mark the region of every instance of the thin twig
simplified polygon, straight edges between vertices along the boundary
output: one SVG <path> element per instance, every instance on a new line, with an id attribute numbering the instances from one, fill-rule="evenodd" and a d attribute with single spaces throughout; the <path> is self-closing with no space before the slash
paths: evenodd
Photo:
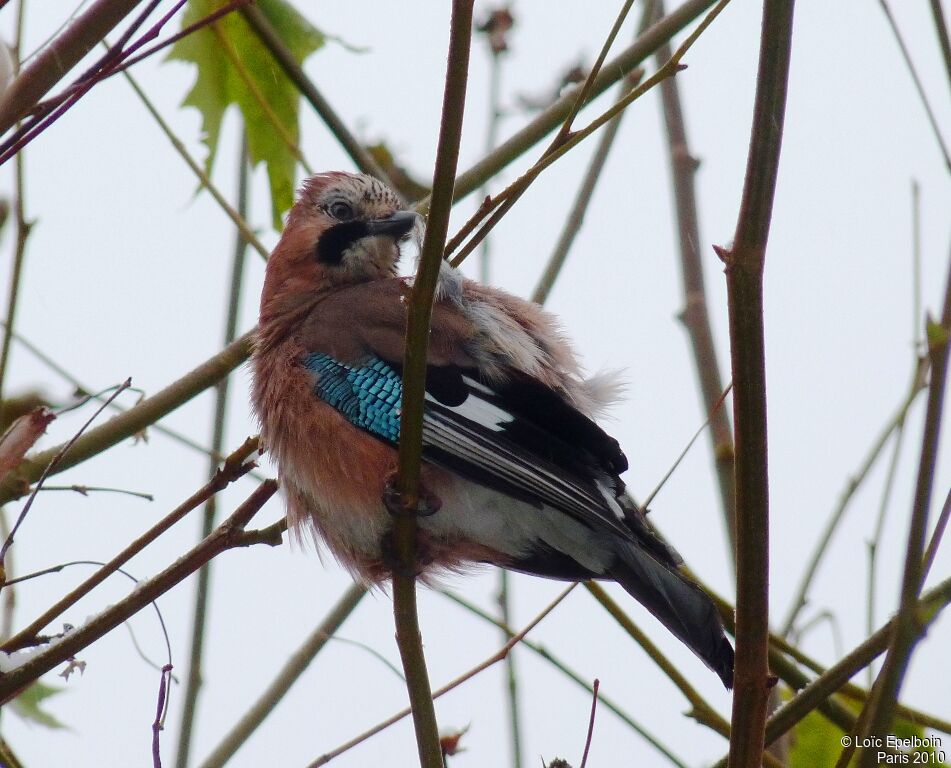
<path id="1" fill-rule="evenodd" d="M 161 768 L 160 736 L 163 729 L 167 713 L 168 699 L 167 693 L 171 682 L 172 664 L 167 664 L 161 670 L 160 686 L 157 699 L 156 716 L 152 726 L 153 735 L 152 744 L 153 768 Z"/>
<path id="2" fill-rule="evenodd" d="M 247 359 L 251 349 L 252 332 L 248 332 L 204 362 L 160 391 L 101 425 L 90 430 L 77 440 L 70 450 L 54 467 L 50 474 L 56 474 L 80 463 L 128 438 L 138 434 L 145 428 L 210 387 Z M 0 485 L 0 504 L 24 496 L 23 484 L 36 482 L 47 465 L 63 448 L 58 446 L 29 457 L 19 466 L 20 479 L 7 477 Z"/>
<path id="3" fill-rule="evenodd" d="M 4 579 L 2 586 L 2 605 L 0 605 L 0 642 L 6 640 L 12 632 L 16 602 L 16 591 L 12 585 L 22 579 L 18 578 L 10 578 L 15 571 L 14 553 L 8 552 L 5 560 L 2 564 L 3 575 Z M 0 537 L 5 539 L 9 533 L 9 526 L 5 508 L 0 508 Z"/>
<path id="4" fill-rule="evenodd" d="M 14 538 L 32 506 L 39 491 L 48 475 L 63 463 L 63 458 L 77 442 L 89 426 L 102 412 L 111 400 L 115 399 L 123 391 L 131 386 L 131 379 L 127 379 L 122 385 L 118 387 L 109 400 L 102 404 L 68 442 L 64 444 L 50 460 L 38 479 L 9 533 L 0 549 L 0 563 L 2 563 L 7 552 L 14 542 Z"/>
<path id="5" fill-rule="evenodd" d="M 463 247 L 459 248 L 451 262 L 453 266 L 458 266 L 480 243 L 542 172 L 628 107 L 632 103 L 665 79 L 671 77 L 684 68 L 681 59 L 730 1 L 720 0 L 678 48 L 672 57 L 647 80 L 630 90 L 628 94 L 582 129 L 572 132 L 559 144 L 550 146 L 533 166 L 520 177 L 492 199 L 490 206 L 481 206 L 474 216 L 484 218 L 489 211 L 494 211 Z M 464 231 L 474 226 L 472 220 L 463 226 Z M 454 237 L 452 243 L 457 243 L 460 238 Z M 447 248 L 446 259 L 450 255 Z"/>
<path id="6" fill-rule="evenodd" d="M 254 532 L 245 532 L 243 528 L 277 490 L 277 482 L 267 479 L 208 538 L 151 579 L 144 581 L 130 595 L 64 636 L 45 650 L 32 656 L 26 661 L 0 678 L 0 702 L 6 702 L 24 687 L 100 638 L 189 576 L 210 559 L 231 548 L 246 546 L 258 541 L 272 545 L 280 544 L 280 536 L 265 539 Z"/>
<path id="7" fill-rule="evenodd" d="M 878 0 L 911 77 L 924 109 L 929 123 L 945 163 L 947 169 L 951 171 L 951 156 L 942 136 L 937 120 L 908 49 L 886 0 Z M 945 40 L 947 34 L 945 30 Z"/>
<path id="8" fill-rule="evenodd" d="M 892 452 L 887 469 L 874 530 L 872 537 L 867 544 L 868 583 L 867 588 L 866 629 L 867 635 L 872 633 L 875 622 L 875 607 L 877 596 L 877 557 L 884 533 L 886 516 L 890 504 L 892 492 L 896 478 L 905 432 L 904 428 L 905 420 L 903 419 L 896 429 Z M 867 685 L 871 688 L 874 676 L 874 669 L 871 664 L 867 669 Z"/>
<path id="9" fill-rule="evenodd" d="M 607 611 L 628 635 L 638 643 L 664 674 L 682 693 L 690 704 L 691 708 L 687 715 L 728 739 L 730 738 L 730 725 L 700 694 L 677 668 L 630 618 L 599 584 L 587 581 L 584 585 L 589 592 Z"/>
<path id="10" fill-rule="evenodd" d="M 870 473 L 893 434 L 902 430 L 909 411 L 918 395 L 925 387 L 926 365 L 916 360 L 911 383 L 906 394 L 896 411 L 884 426 L 857 469 L 848 479 L 828 520 L 804 571 L 788 613 L 782 625 L 781 634 L 786 635 L 791 631 L 800 612 L 807 604 L 809 591 L 830 544 L 855 494 Z"/>
<path id="11" fill-rule="evenodd" d="M 318 627 L 290 657 L 272 681 L 251 706 L 201 764 L 199 768 L 219 768 L 227 763 L 274 709 L 326 644 L 339 629 L 366 594 L 366 587 L 354 583 L 337 602 Z"/>
<path id="12" fill-rule="evenodd" d="M 735 569 L 735 539 L 736 517 L 735 494 L 735 455 L 732 426 L 727 410 L 714 407 L 724 387 L 708 309 L 700 250 L 702 242 L 695 186 L 695 175 L 700 162 L 691 155 L 677 77 L 662 81 L 660 88 L 678 230 L 683 298 L 683 308 L 679 317 L 689 337 L 703 411 L 711 415 L 710 439 L 720 494 L 721 507 L 731 562 Z M 655 59 L 659 65 L 671 57 L 670 43 L 665 41 L 657 50 Z M 663 0 L 657 0 L 657 16 L 664 15 Z"/>
<path id="13" fill-rule="evenodd" d="M 946 528 L 951 517 L 951 490 L 949 490 L 935 526 L 929 543 L 923 559 L 922 578 L 923 583 L 927 577 L 932 567 L 943 536 Z"/>
<path id="14" fill-rule="evenodd" d="M 3 422 L 6 373 L 14 328 L 27 241 L 34 223 L 26 219 L 25 209 L 24 158 L 21 154 L 16 157 L 14 172 L 14 204 L 15 242 L 8 296 L 6 319 L 0 352 L 0 423 Z M 24 19 L 24 0 L 19 0 L 17 7 L 16 24 L 13 43 L 10 53 L 13 60 L 14 72 L 18 74 Z"/>
<path id="15" fill-rule="evenodd" d="M 211 588 L 211 563 L 199 570 L 192 614 L 192 631 L 189 649 L 189 664 L 182 704 L 176 763 L 179 768 L 187 768 L 197 710 L 197 701 L 202 679 L 202 659 L 207 618 L 207 605 Z M 232 344 L 236 335 L 248 243 L 238 231 L 236 235 L 232 263 L 232 267 L 225 322 L 224 345 Z M 211 451 L 219 454 L 224 446 L 230 376 L 225 376 L 215 386 L 215 403 L 213 417 Z M 236 193 L 236 213 L 246 220 L 249 208 L 247 138 L 243 132 L 238 154 L 238 183 Z M 216 513 L 216 496 L 212 495 L 206 500 L 202 521 L 201 538 L 207 537 L 214 528 Z M 218 470 L 217 461 L 211 459 L 208 475 L 213 478 Z"/>
<path id="16" fill-rule="evenodd" d="M 513 636 L 501 649 L 484 661 L 433 692 L 432 700 L 440 697 L 471 679 L 486 669 L 503 660 L 517 644 L 564 600 L 577 585 L 572 583 L 566 588 L 518 633 Z M 381 732 L 412 713 L 411 708 L 406 708 L 356 737 L 318 758 L 309 764 L 308 768 L 319 768 L 345 752 Z"/>
<path id="17" fill-rule="evenodd" d="M 0 104 L 0 133 L 7 131 L 18 119 L 22 118 L 39 99 L 46 93 L 112 29 L 139 4 L 140 0 L 98 0 L 66 27 L 61 35 L 44 49 L 11 85 Z"/>
<path id="18" fill-rule="evenodd" d="M 612 712 L 677 768 L 687 768 L 684 762 L 667 747 L 656 739 L 652 731 L 637 722 L 606 695 L 599 691 L 597 696 L 602 705 Z M 571 668 L 543 646 L 524 638 L 520 646 L 532 651 L 565 675 L 590 695 L 594 695 L 593 688 L 586 678 Z M 516 634 L 513 629 L 477 606 L 452 592 L 441 591 L 440 594 L 485 621 L 501 629 L 508 639 Z"/>
<path id="19" fill-rule="evenodd" d="M 230 204 L 213 183 L 208 175 L 198 162 L 189 154 L 182 141 L 176 136 L 155 106 L 138 84 L 127 71 L 123 75 L 172 145 L 198 179 L 202 187 L 208 190 L 212 197 L 221 209 L 236 226 L 241 235 L 250 246 L 254 248 L 263 259 L 267 260 L 269 256 L 268 250 L 259 240 L 245 219 Z"/>
<path id="20" fill-rule="evenodd" d="M 120 494 L 142 499 L 150 502 L 155 500 L 152 494 L 125 489 L 110 487 L 82 485 L 82 484 L 67 485 L 59 486 L 44 485 L 40 490 L 44 492 L 55 491 L 67 491 L 79 493 L 80 495 L 87 496 L 91 493 L 111 493 Z"/>
<path id="21" fill-rule="evenodd" d="M 923 585 L 925 541 L 927 534 L 929 512 L 934 485 L 949 355 L 949 338 L 951 334 L 951 259 L 950 257 L 940 326 L 928 328 L 929 350 L 931 373 L 917 478 L 909 528 L 899 610 L 896 619 L 896 628 L 887 656 L 862 715 L 866 727 L 857 736 L 888 733 L 894 714 L 894 710 L 911 656 L 924 631 L 921 618 L 917 610 L 918 598 Z M 858 764 L 861 768 L 870 768 L 876 763 L 875 750 L 867 748 L 860 752 Z"/>
<path id="22" fill-rule="evenodd" d="M 321 118 L 332 134 L 361 171 L 377 178 L 395 189 L 385 172 L 363 145 L 353 136 L 346 125 L 339 117 L 306 74 L 263 13 L 256 6 L 249 6 L 239 11 L 263 44 L 270 52 L 287 77 L 291 80 Z"/>
<path id="23" fill-rule="evenodd" d="M 258 449 L 258 439 L 250 438 L 230 455 L 212 479 L 145 533 L 133 541 L 98 571 L 48 609 L 34 621 L 0 646 L 0 650 L 8 653 L 29 645 L 41 630 L 123 565 L 191 511 L 249 471 L 255 464 L 246 460 Z"/>
<path id="24" fill-rule="evenodd" d="M 581 762 L 579 768 L 586 768 L 590 747 L 592 742 L 598 699 L 598 692 L 600 685 L 600 681 L 596 678 L 593 682 L 593 692 L 591 708 L 585 744 Z"/>
<path id="25" fill-rule="evenodd" d="M 717 412 L 722 409 L 723 404 L 732 387 L 732 382 L 721 394 L 719 398 L 713 405 L 713 410 L 708 416 L 706 420 L 697 430 L 674 462 L 652 491 L 648 495 L 640 506 L 642 510 L 646 513 L 652 501 L 676 470 L 688 453 L 700 435 L 711 423 Z"/>
<path id="26" fill-rule="evenodd" d="M 887 471 L 872 539 L 868 544 L 868 580 L 866 620 L 867 635 L 871 633 L 875 624 L 875 609 L 877 598 L 877 557 L 884 533 L 886 517 L 890 504 L 904 441 L 906 418 L 902 417 L 897 427 L 892 454 Z M 921 247 L 920 187 L 914 178 L 911 183 L 912 245 L 911 250 L 912 272 L 912 346 L 914 359 L 913 386 L 917 383 L 922 390 L 926 385 L 927 367 L 928 361 L 926 356 L 920 354 L 919 350 L 923 348 L 920 338 L 922 332 Z M 875 673 L 874 664 L 866 668 L 868 689 L 872 687 Z"/>
<path id="27" fill-rule="evenodd" d="M 0 351 L 0 422 L 2 422 L 5 409 L 4 401 L 5 383 L 12 337 L 12 330 L 14 326 L 18 304 L 19 291 L 22 280 L 22 271 L 26 249 L 26 245 L 33 223 L 26 220 L 24 216 L 23 187 L 23 171 L 24 159 L 21 153 L 15 160 L 15 178 L 16 190 L 14 203 L 16 234 L 16 241 L 12 264 L 8 296 L 6 318 Z"/>
<path id="28" fill-rule="evenodd" d="M 14 174 L 14 215 L 16 239 L 8 296 L 6 320 L 0 345 L 0 423 L 3 423 L 6 409 L 6 374 L 14 329 L 26 245 L 32 226 L 25 216 L 24 187 L 24 155 L 18 155 L 15 161 Z M 16 591 L 11 587 L 3 589 L 0 626 L 0 640 L 6 639 L 11 632 L 16 604 Z M 24 23 L 25 0 L 19 0 L 17 6 L 14 39 L 10 52 L 15 73 L 19 73 Z M 0 559 L 0 566 L 4 579 L 15 572 L 14 557 L 10 552 L 6 557 Z M 0 506 L 0 533 L 5 541 L 11 535 L 5 509 Z"/>
<path id="29" fill-rule="evenodd" d="M 481 32 L 488 32 L 489 58 L 488 119 L 484 154 L 490 154 L 496 147 L 502 115 L 501 100 L 501 80 L 503 56 L 507 49 L 505 45 L 497 46 L 493 41 L 490 27 L 497 14 L 506 14 L 510 23 L 512 18 L 508 9 L 504 8 L 492 12 L 484 27 L 476 28 Z M 513 768 L 522 768 L 521 723 L 518 689 L 518 679 L 515 654 L 511 654 L 505 659 L 504 668 L 506 698 L 508 709 L 511 744 L 511 758 Z M 508 626 L 511 622 L 511 575 L 506 569 L 499 569 L 497 599 L 502 622 Z M 484 284 L 490 283 L 491 239 L 487 238 L 483 241 L 479 257 L 479 280 Z M 479 194 L 485 199 L 490 196 L 488 181 Z"/>
<path id="30" fill-rule="evenodd" d="M 394 611 L 397 641 L 407 681 L 421 766 L 425 768 L 442 768 L 443 759 L 417 615 L 415 574 L 417 569 L 416 543 L 417 523 L 414 513 L 423 494 L 421 486 L 422 424 L 429 332 L 433 300 L 447 232 L 462 129 L 471 39 L 473 0 L 453 0 L 445 87 L 432 188 L 433 194 L 419 265 L 408 304 L 397 476 L 394 484 L 400 498 L 401 514 L 395 515 L 392 535 L 398 566 L 392 574 Z"/>
<path id="31" fill-rule="evenodd" d="M 936 31 L 938 37 L 944 63 L 949 86 L 951 86 L 951 40 L 949 40 L 949 35 L 947 23 L 944 16 L 941 0 L 930 0 L 930 5 Z"/>

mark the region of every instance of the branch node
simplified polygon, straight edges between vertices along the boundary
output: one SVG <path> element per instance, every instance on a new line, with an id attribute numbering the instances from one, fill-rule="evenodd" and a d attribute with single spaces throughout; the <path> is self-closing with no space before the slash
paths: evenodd
<path id="1" fill-rule="evenodd" d="M 715 253 L 728 269 L 733 265 L 733 250 L 730 248 L 714 244 L 712 247 Z"/>

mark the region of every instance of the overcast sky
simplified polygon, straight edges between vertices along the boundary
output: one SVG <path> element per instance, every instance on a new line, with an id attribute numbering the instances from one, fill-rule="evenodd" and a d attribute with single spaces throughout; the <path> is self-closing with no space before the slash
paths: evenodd
<path id="1" fill-rule="evenodd" d="M 797 9 L 787 123 L 766 271 L 766 328 L 769 411 L 774 625 L 785 616 L 806 559 L 837 498 L 907 391 L 913 360 L 912 237 L 911 182 L 921 188 L 922 301 L 933 314 L 939 310 L 949 257 L 948 172 L 878 2 L 867 2 L 802 2 Z M 221 347 L 234 229 L 197 182 L 124 81 L 118 76 L 98 86 L 26 151 L 27 214 L 38 221 L 29 242 L 17 329 L 93 391 L 126 379 L 153 394 Z M 660 102 L 653 93 L 630 108 L 580 234 L 550 300 L 590 370 L 622 368 L 629 383 L 627 398 L 605 423 L 632 460 L 625 480 L 637 497 L 649 494 L 703 421 L 687 336 L 676 317 L 683 304 Z M 449 4 L 356 2 L 343 5 L 299 4 L 314 24 L 367 51 L 358 54 L 333 43 L 309 59 L 306 69 L 344 120 L 369 142 L 383 139 L 421 180 L 431 176 L 444 74 Z M 199 761 L 209 752 L 346 588 L 350 579 L 329 557 L 286 546 L 230 552 L 216 560 L 203 692 L 192 754 Z M 722 370 L 728 371 L 727 313 L 723 270 L 709 245 L 726 243 L 733 234 L 744 172 L 757 57 L 760 3 L 733 3 L 689 52 L 680 80 L 692 151 L 703 161 L 697 177 L 708 298 Z M 129 441 L 55 479 L 57 484 L 105 485 L 155 494 L 151 504 L 124 495 L 41 494 L 13 547 L 16 574 L 72 560 L 106 560 L 204 482 L 208 460 L 152 431 L 146 444 Z M 70 729 L 54 732 L 3 716 L 3 733 L 27 765 L 147 765 L 159 675 L 138 658 L 127 631 L 119 629 L 82 653 L 88 669 L 47 706 Z M 303 766 L 406 704 L 405 687 L 395 675 L 365 650 L 338 642 L 324 651 L 232 764 Z M 578 590 L 531 634 L 590 679 L 690 765 L 708 764 L 725 752 L 725 741 L 686 717 L 683 697 L 584 590 Z M 620 4 L 518 1 L 511 53 L 504 58 L 504 138 L 532 117 L 517 108 L 519 96 L 545 94 L 566 66 L 595 58 Z M 882 496 L 886 459 L 859 489 L 815 585 L 805 619 L 830 611 L 836 620 L 815 626 L 801 641 L 805 651 L 828 664 L 866 637 L 867 549 Z M 522 296 L 530 293 L 556 240 L 593 146 L 590 142 L 546 172 L 493 233 L 492 282 Z M 732 576 L 707 438 L 698 442 L 653 503 L 653 518 L 706 583 L 732 597 Z M 575 685 L 527 651 L 518 651 L 526 766 L 558 756 L 579 763 L 591 700 Z M 442 728 L 471 726 L 453 766 L 509 765 L 502 672 L 496 667 L 438 701 Z M 420 610 L 432 680 L 436 687 L 491 655 L 502 643 L 499 633 L 434 593 L 422 592 Z M 896 606 L 924 411 L 923 397 L 911 410 L 879 555 L 876 625 Z M 906 702 L 945 716 L 951 693 L 951 619 L 944 615 L 916 655 L 903 691 Z M 133 71 L 190 152 L 203 158 L 197 112 L 177 108 L 195 77 L 192 66 L 149 60 Z M 926 4 L 894 3 L 894 10 L 944 132 L 951 126 L 948 87 Z M 619 588 L 611 591 L 711 703 L 729 718 L 730 697 L 711 673 Z M 661 764 L 654 750 L 606 709 L 599 710 L 590 765 Z M 483 40 L 474 42 L 460 167 L 467 168 L 484 154 L 489 60 Z M 388 595 L 376 592 L 362 603 L 340 632 L 398 664 Z M 339 758 L 335 766 L 412 765 L 416 754 L 408 720 Z M 160 599 L 179 677 L 186 675 L 194 582 L 190 581 Z M 140 579 L 154 574 L 194 544 L 200 524 L 196 513 L 130 562 L 128 570 Z M 22 348 L 15 345 L 7 391 L 38 387 L 58 403 L 69 399 L 70 386 Z M 89 573 L 80 566 L 17 587 L 19 627 Z M 315 170 L 354 168 L 316 117 L 302 108 L 302 149 Z M 513 578 L 513 625 L 526 624 L 563 586 L 517 575 Z M 226 444 L 233 447 L 257 430 L 249 414 L 247 369 L 234 375 Z M 28 4 L 25 49 L 33 50 L 72 10 L 73 2 Z M 210 441 L 212 398 L 208 392 L 163 421 L 204 444 Z M 234 195 L 240 121 L 229 112 L 213 179 L 230 198 Z M 74 625 L 128 593 L 131 584 L 117 576 L 62 618 Z M 485 570 L 445 583 L 491 610 L 498 574 Z M 147 656 L 164 664 L 164 643 L 153 611 L 144 611 L 129 623 Z M 251 219 L 268 245 L 275 243 L 264 173 L 253 174 Z M 265 265 L 250 252 L 239 327 L 252 327 Z M 165 765 L 173 764 L 182 689 L 175 687 L 163 745 Z M 66 440 L 91 412 L 87 410 L 55 421 L 43 446 Z M 946 433 L 935 485 L 935 515 L 951 483 Z M 14 242 L 9 224 L 2 235 L 1 287 L 5 297 Z M 222 510 L 231 511 L 254 487 L 247 479 L 220 495 Z M 947 545 L 937 558 L 929 585 L 951 575 Z M 538 147 L 492 184 L 497 191 L 540 153 Z M 275 497 L 257 518 L 262 524 L 280 518 L 283 504 Z M 0 195 L 12 195 L 10 164 L 0 169 Z M 581 115 L 582 124 L 610 104 L 609 93 Z M 14 20 L 12 3 L 0 15 L 7 40 Z M 474 207 L 471 198 L 454 211 L 457 227 Z M 618 37 L 617 50 L 633 37 L 633 16 Z"/>

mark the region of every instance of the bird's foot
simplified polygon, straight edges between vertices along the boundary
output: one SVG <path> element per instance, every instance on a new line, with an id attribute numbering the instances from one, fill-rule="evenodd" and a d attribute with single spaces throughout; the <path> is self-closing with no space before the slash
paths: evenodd
<path id="1" fill-rule="evenodd" d="M 391 474 L 386 481 L 383 494 L 384 505 L 390 514 L 395 517 L 428 517 L 439 511 L 442 505 L 441 499 L 424 488 L 422 488 L 415 506 L 408 506 L 405 502 L 403 495 L 396 486 L 396 474 Z"/>
<path id="2" fill-rule="evenodd" d="M 392 529 L 383 535 L 380 546 L 382 562 L 391 573 L 407 577 L 418 578 L 425 572 L 427 563 L 417 557 L 413 562 L 412 567 L 407 567 L 397 550 Z"/>

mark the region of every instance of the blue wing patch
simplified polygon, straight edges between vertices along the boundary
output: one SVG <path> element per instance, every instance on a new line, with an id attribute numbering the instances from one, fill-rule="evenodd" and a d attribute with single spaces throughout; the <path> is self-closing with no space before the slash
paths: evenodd
<path id="1" fill-rule="evenodd" d="M 390 366 L 379 358 L 371 357 L 360 365 L 346 365 L 323 353 L 310 353 L 302 357 L 303 365 L 316 376 L 315 394 L 337 410 L 355 425 L 393 443 L 399 442 L 402 383 L 400 375 Z"/>

